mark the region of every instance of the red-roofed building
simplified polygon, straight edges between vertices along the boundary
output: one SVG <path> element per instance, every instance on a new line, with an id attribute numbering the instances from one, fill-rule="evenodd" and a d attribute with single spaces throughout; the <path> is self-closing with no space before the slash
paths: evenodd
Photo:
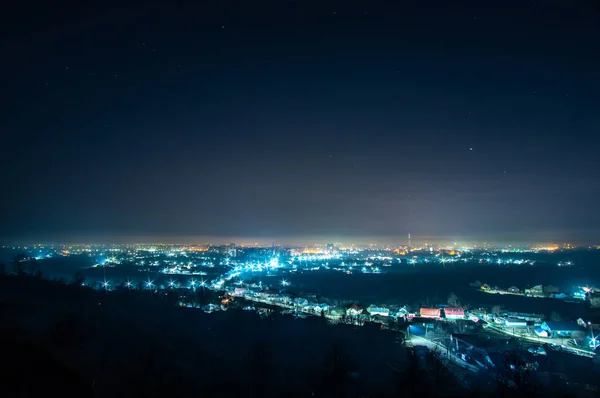
<path id="1" fill-rule="evenodd" d="M 446 320 L 447 319 L 464 319 L 465 317 L 464 309 L 462 308 L 455 308 L 447 307 L 449 308 L 444 308 L 444 312 Z"/>
<path id="2" fill-rule="evenodd" d="M 436 308 L 420 308 L 420 316 L 424 318 L 441 318 L 441 310 Z"/>

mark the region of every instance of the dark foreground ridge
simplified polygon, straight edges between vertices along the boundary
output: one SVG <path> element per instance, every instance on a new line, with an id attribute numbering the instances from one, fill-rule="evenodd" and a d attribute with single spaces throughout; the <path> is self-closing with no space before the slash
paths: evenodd
<path id="1" fill-rule="evenodd" d="M 443 396 L 575 396 L 558 387 L 539 384 L 526 372 L 506 372 L 503 378 L 479 384 L 461 385 L 432 352 L 422 355 L 416 350 L 402 344 L 402 335 L 394 332 L 348 325 L 329 325 L 321 318 L 296 319 L 290 316 L 277 316 L 261 319 L 256 313 L 233 310 L 211 314 L 176 306 L 177 297 L 137 291 L 122 291 L 109 294 L 72 284 L 26 275 L 0 275 L 0 302 L 2 350 L 5 367 L 0 397 L 54 395 L 65 397 L 208 397 L 240 396 L 261 397 L 410 397 Z"/>

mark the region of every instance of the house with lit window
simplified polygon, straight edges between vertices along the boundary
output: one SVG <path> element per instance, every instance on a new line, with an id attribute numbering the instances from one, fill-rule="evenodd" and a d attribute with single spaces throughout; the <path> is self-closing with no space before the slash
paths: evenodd
<path id="1" fill-rule="evenodd" d="M 548 331 L 543 329 L 540 327 L 536 327 L 534 330 L 535 334 L 539 337 L 543 337 L 545 338 L 549 337 Z"/>
<path id="2" fill-rule="evenodd" d="M 390 315 L 390 311 L 388 308 L 380 307 L 373 305 L 372 305 L 367 308 L 367 310 L 371 316 L 379 315 L 380 316 L 384 316 L 386 317 Z"/>
<path id="3" fill-rule="evenodd" d="M 577 323 L 569 321 L 546 321 L 541 324 L 540 328 L 547 332 L 548 336 L 554 338 L 570 338 L 577 334 L 581 333 L 581 329 Z"/>
<path id="4" fill-rule="evenodd" d="M 420 317 L 425 318 L 441 319 L 441 310 L 438 308 L 420 308 Z"/>
<path id="5" fill-rule="evenodd" d="M 249 289 L 245 288 L 236 287 L 232 293 L 231 294 L 232 296 L 241 297 L 247 294 Z"/>
<path id="6" fill-rule="evenodd" d="M 586 297 L 588 304 L 593 308 L 600 308 L 600 292 L 591 291 L 587 292 Z"/>
<path id="7" fill-rule="evenodd" d="M 408 318 L 410 312 L 409 311 L 406 307 L 402 307 L 396 312 L 392 314 L 391 315 L 392 318 L 399 319 L 404 319 Z"/>
<path id="8" fill-rule="evenodd" d="M 541 324 L 542 320 L 543 320 L 544 316 L 540 314 L 527 313 L 515 312 L 507 312 L 505 317 L 518 319 L 533 323 L 538 325 Z"/>
<path id="9" fill-rule="evenodd" d="M 325 303 L 320 303 L 322 304 L 316 304 L 314 307 L 314 311 L 319 314 L 322 312 L 328 312 L 329 310 L 329 305 Z"/>
<path id="10" fill-rule="evenodd" d="M 296 298 L 293 300 L 293 304 L 297 307 L 303 307 L 301 308 L 308 306 L 309 304 L 308 300 L 303 298 Z"/>
<path id="11" fill-rule="evenodd" d="M 448 307 L 444 308 L 444 315 L 446 319 L 451 320 L 464 319 L 465 317 L 465 313 L 463 308 L 457 308 Z"/>
<path id="12" fill-rule="evenodd" d="M 356 305 L 354 305 L 346 309 L 346 315 L 349 316 L 357 316 L 361 314 L 362 314 L 362 309 Z"/>
<path id="13" fill-rule="evenodd" d="M 548 286 L 543 286 L 543 293 L 547 295 L 551 295 L 557 293 L 559 293 L 559 289 L 557 287 L 550 285 L 546 285 Z"/>
<path id="14" fill-rule="evenodd" d="M 527 321 L 521 319 L 513 318 L 504 318 L 504 326 L 508 328 L 518 329 L 522 329 L 527 328 Z"/>
<path id="15" fill-rule="evenodd" d="M 543 295 L 543 289 L 542 285 L 537 285 L 530 288 L 526 288 L 523 292 L 527 295 L 534 296 L 538 296 Z"/>

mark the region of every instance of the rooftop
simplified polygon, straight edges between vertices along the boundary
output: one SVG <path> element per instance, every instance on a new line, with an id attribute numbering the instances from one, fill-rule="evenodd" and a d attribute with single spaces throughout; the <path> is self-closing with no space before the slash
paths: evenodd
<path id="1" fill-rule="evenodd" d="M 580 330 L 580 328 L 575 322 L 567 321 L 546 321 L 545 323 L 549 329 L 556 331 L 559 330 L 566 330 L 571 331 Z"/>

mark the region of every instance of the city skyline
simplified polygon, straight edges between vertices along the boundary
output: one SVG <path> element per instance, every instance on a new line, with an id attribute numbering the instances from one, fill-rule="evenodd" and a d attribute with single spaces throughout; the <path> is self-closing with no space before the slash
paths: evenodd
<path id="1" fill-rule="evenodd" d="M 46 245 L 177 245 L 205 246 L 210 245 L 224 245 L 233 244 L 250 247 L 254 246 L 267 247 L 273 246 L 286 247 L 297 247 L 325 246 L 332 243 L 338 245 L 350 246 L 354 245 L 364 247 L 369 245 L 383 247 L 404 247 L 421 248 L 425 246 L 458 247 L 538 247 L 542 246 L 555 247 L 597 247 L 600 242 L 592 240 L 581 240 L 550 238 L 531 240 L 513 236 L 512 239 L 488 239 L 473 237 L 452 237 L 412 236 L 409 246 L 407 236 L 394 236 L 380 237 L 366 236 L 362 237 L 320 236 L 290 237 L 254 237 L 226 236 L 220 237 L 194 236 L 125 236 L 112 234 L 88 236 L 74 234 L 58 236 L 53 239 L 43 238 L 14 238 L 0 240 L 0 245 L 17 246 Z"/>

